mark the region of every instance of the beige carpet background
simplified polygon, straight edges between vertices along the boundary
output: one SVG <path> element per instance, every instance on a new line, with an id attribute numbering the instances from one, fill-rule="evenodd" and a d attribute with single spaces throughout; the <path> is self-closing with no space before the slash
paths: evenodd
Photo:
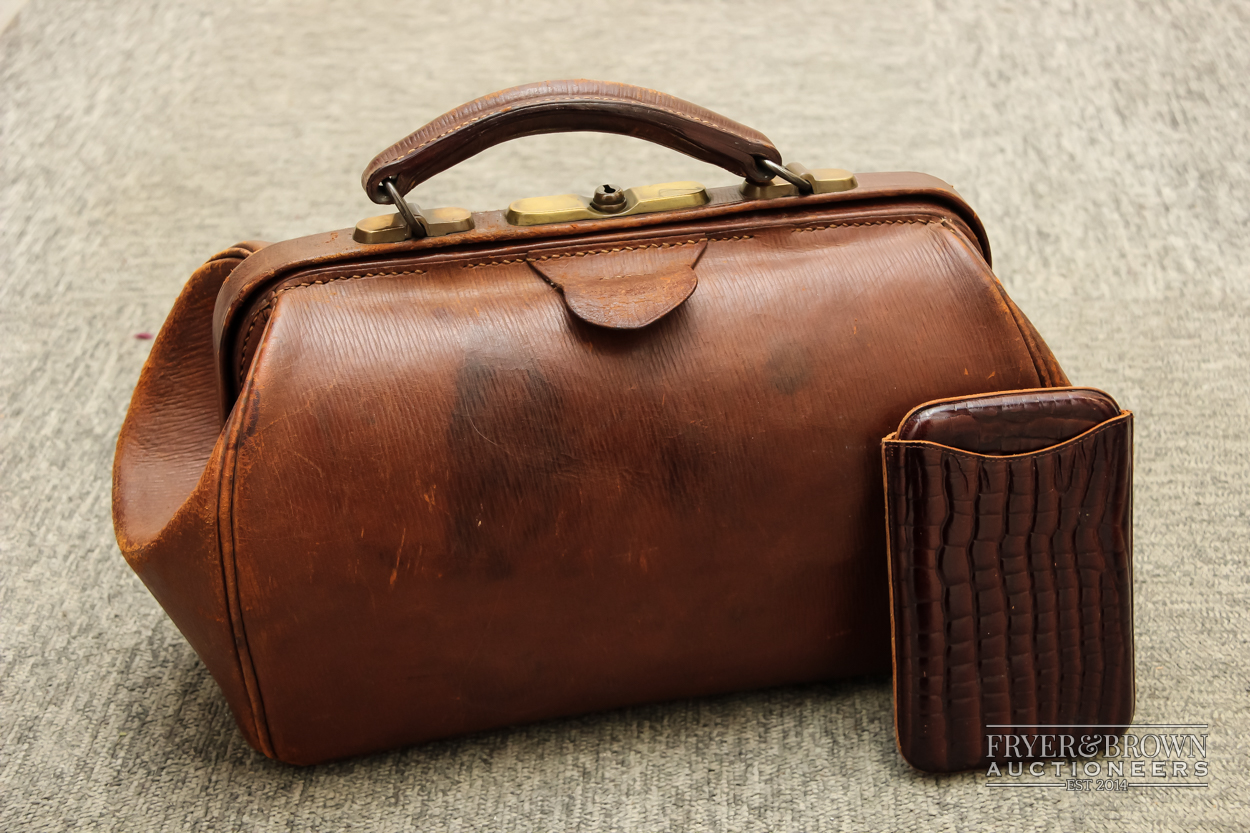
<path id="1" fill-rule="evenodd" d="M 1226 2 L 872 3 L 568 3 L 80 2 L 31 0 L 0 38 L 0 830 L 102 830 L 1241 830 L 1250 824 L 1250 474 L 1250 4 Z M 487 92 L 535 79 L 591 76 L 657 87 L 764 130 L 792 161 L 862 170 L 925 170 L 956 184 L 986 220 L 998 273 L 1076 382 L 1106 388 L 1137 413 L 1136 578 L 1139 722 L 1209 722 L 1210 788 L 1089 795 L 1047 790 L 991 790 L 981 774 L 929 778 L 909 770 L 894 749 L 887 679 L 871 679 L 648 707 L 524 727 L 303 770 L 271 762 L 246 748 L 204 668 L 116 551 L 108 510 L 114 438 L 149 344 L 132 336 L 158 328 L 184 280 L 205 257 L 239 239 L 277 240 L 350 225 L 375 210 L 358 188 L 359 171 L 378 150 L 449 108 Z M 529 138 L 485 153 L 419 189 L 421 204 L 498 208 L 521 196 L 696 177 L 713 186 L 732 182 L 727 173 L 627 138 L 583 136 Z"/>

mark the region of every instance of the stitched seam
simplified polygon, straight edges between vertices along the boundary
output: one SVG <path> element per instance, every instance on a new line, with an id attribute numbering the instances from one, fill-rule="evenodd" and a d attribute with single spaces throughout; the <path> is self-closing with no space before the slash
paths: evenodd
<path id="1" fill-rule="evenodd" d="M 631 278 L 651 278 L 658 274 L 664 274 L 660 273 L 636 272 L 638 273 L 625 273 L 614 275 L 604 276 L 594 279 L 601 281 L 614 281 Z"/>
<path id="2" fill-rule="evenodd" d="M 942 220 L 934 219 L 908 218 L 869 220 L 837 222 L 817 226 L 793 228 L 790 233 L 801 233 L 840 227 L 897 224 L 941 224 Z"/>
<path id="3" fill-rule="evenodd" d="M 707 238 L 698 238 L 675 243 L 657 243 L 634 246 L 626 246 L 607 249 L 591 250 L 579 252 L 568 252 L 542 256 L 535 258 L 525 258 L 529 262 L 540 262 L 571 257 L 581 257 L 629 251 L 640 251 L 650 249 L 676 248 L 707 241 Z"/>
<path id="4" fill-rule="evenodd" d="M 251 319 L 240 350 L 240 356 L 238 372 L 241 385 L 243 382 L 247 365 L 247 348 L 258 320 L 264 312 L 271 310 L 276 303 L 278 296 L 290 290 L 315 285 L 323 285 L 338 281 L 370 277 L 393 276 L 416 274 L 424 274 L 424 270 L 411 270 L 402 272 L 391 273 L 387 272 L 370 273 L 313 280 L 298 284 L 283 287 L 273 292 L 269 299 L 255 311 Z"/>
<path id="5" fill-rule="evenodd" d="M 742 235 L 727 237 L 703 237 L 675 243 L 657 243 L 634 246 L 626 246 L 578 252 L 567 252 L 525 259 L 525 261 L 533 263 L 570 257 L 580 257 L 613 253 L 624 251 L 637 251 L 649 249 L 655 249 L 674 248 L 704 242 L 716 241 L 725 242 L 753 239 L 755 235 Z M 506 261 L 478 264 L 466 264 L 466 268 L 494 265 L 498 263 L 521 262 L 521 260 L 513 261 Z"/>
<path id="6" fill-rule="evenodd" d="M 521 257 L 505 259 L 468 264 L 469 263 L 460 264 L 462 269 L 470 269 L 515 264 L 522 264 L 527 262 L 527 258 Z"/>
<path id="7" fill-rule="evenodd" d="M 514 105 L 492 110 L 462 122 L 458 121 L 456 125 L 389 160 L 383 163 L 379 168 L 399 161 L 421 149 L 457 131 L 465 128 L 480 120 L 511 111 L 520 105 Z M 523 106 L 529 106 L 550 103 L 572 103 L 585 100 L 595 101 L 616 102 L 620 99 L 607 97 L 562 95 L 558 96 L 528 101 Z M 676 110 L 653 104 L 644 104 L 645 107 L 723 129 L 725 127 L 716 122 Z"/>

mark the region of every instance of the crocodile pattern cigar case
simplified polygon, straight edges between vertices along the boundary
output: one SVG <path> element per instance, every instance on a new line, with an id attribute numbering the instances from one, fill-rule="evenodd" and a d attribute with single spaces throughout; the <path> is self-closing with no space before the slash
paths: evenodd
<path id="1" fill-rule="evenodd" d="M 311 763 L 516 723 L 662 700 L 889 670 L 890 612 L 879 440 L 918 402 L 1069 384 L 1048 348 L 991 272 L 988 239 L 975 213 L 944 181 L 919 173 L 860 173 L 788 163 L 763 134 L 677 98 L 621 84 L 563 80 L 504 90 L 453 110 L 377 156 L 362 177 L 368 199 L 389 209 L 352 227 L 270 245 L 252 241 L 224 250 L 193 274 L 154 344 L 117 443 L 113 512 L 121 551 L 212 672 L 250 744 L 284 762 Z M 697 182 L 589 184 L 580 193 L 519 199 L 503 212 L 421 207 L 411 188 L 484 149 L 522 135 L 583 130 L 621 133 L 660 144 L 723 167 L 736 184 L 710 189 Z M 1077 690 L 1063 680 L 1062 702 L 1096 688 L 1084 675 Z M 1067 650 L 1065 618 L 1056 650 Z"/>
<path id="2" fill-rule="evenodd" d="M 896 732 L 902 755 L 918 769 L 938 772 L 965 769 L 1008 758 L 1011 750 L 992 736 L 1120 734 L 1131 721 L 1134 698 L 1132 637 L 1131 514 L 1132 415 L 1100 391 L 1072 388 L 1013 392 L 934 402 L 915 409 L 883 443 L 888 505 Z"/>

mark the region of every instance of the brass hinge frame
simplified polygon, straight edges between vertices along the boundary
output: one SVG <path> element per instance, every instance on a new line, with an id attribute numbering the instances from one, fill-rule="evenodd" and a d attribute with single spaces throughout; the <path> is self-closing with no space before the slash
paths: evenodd
<path id="1" fill-rule="evenodd" d="M 411 238 L 411 233 L 407 224 L 400 213 L 368 217 L 357 223 L 352 239 L 359 243 L 371 244 L 400 242 Z M 464 208 L 448 207 L 423 211 L 424 226 L 426 230 L 426 236 L 434 237 L 471 230 L 474 226 L 471 212 Z"/>
<path id="2" fill-rule="evenodd" d="M 853 173 L 843 169 L 809 169 L 799 163 L 789 163 L 784 168 L 811 184 L 811 193 L 820 194 L 840 192 L 854 189 L 859 185 Z M 763 186 L 749 182 L 743 182 L 740 190 L 744 197 L 751 199 L 771 199 L 779 197 L 796 196 L 800 194 L 799 188 L 794 184 L 779 176 Z"/>

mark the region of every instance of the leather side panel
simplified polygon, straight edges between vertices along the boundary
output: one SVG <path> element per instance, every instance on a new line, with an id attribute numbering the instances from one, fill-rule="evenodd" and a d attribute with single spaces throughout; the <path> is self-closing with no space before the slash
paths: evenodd
<path id="1" fill-rule="evenodd" d="M 730 239 L 712 237 L 699 264 L 699 289 L 680 307 L 643 331 L 608 330 L 580 322 L 524 260 L 444 261 L 401 275 L 358 275 L 288 287 L 277 297 L 245 390 L 235 469 L 233 523 L 239 607 L 277 757 L 308 763 L 508 724 L 644 702 L 884 670 L 889 662 L 888 602 L 881 500 L 879 440 L 915 402 L 1040 384 L 1032 358 L 985 264 L 940 220 L 897 219 L 776 229 Z"/>
<path id="2" fill-rule="evenodd" d="M 224 445 L 219 410 L 211 322 L 217 292 L 230 271 L 264 243 L 245 243 L 218 254 L 192 275 L 156 339 L 137 386 L 119 436 L 114 464 L 113 511 L 117 540 L 125 558 L 197 652 L 221 688 L 248 743 L 260 749 L 259 737 L 238 659 L 228 611 L 217 531 L 218 494 Z"/>

